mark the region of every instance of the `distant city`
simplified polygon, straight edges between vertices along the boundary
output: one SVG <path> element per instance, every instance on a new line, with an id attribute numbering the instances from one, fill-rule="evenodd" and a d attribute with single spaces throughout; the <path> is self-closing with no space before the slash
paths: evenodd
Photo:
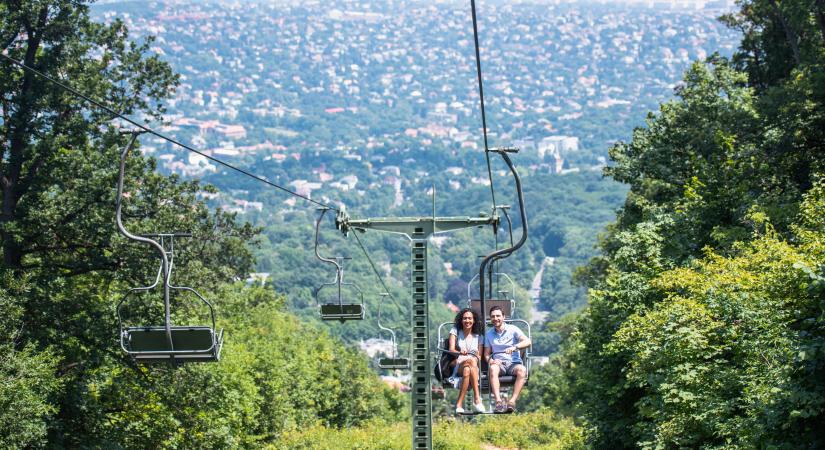
<path id="1" fill-rule="evenodd" d="M 404 190 L 428 170 L 462 167 L 465 152 L 478 152 L 482 146 L 471 22 L 467 2 L 351 1 L 324 2 L 194 2 L 148 3 L 122 2 L 96 5 L 95 13 L 100 21 L 123 20 L 136 38 L 154 37 L 151 49 L 181 74 L 181 84 L 168 104 L 167 122 L 162 129 L 210 155 L 263 170 L 306 196 L 325 188 L 356 193 L 374 183 L 391 185 L 396 191 L 396 203 L 404 203 Z M 529 157 L 529 170 L 561 174 L 585 170 L 599 170 L 606 162 L 606 149 L 614 142 L 628 138 L 633 127 L 642 124 L 645 115 L 671 96 L 689 62 L 707 58 L 714 50 L 731 55 L 738 37 L 715 19 L 723 9 L 733 7 L 733 1 L 645 0 L 575 2 L 560 0 L 547 2 L 479 2 L 479 30 L 491 145 L 516 145 Z M 220 169 L 200 155 L 185 153 L 158 139 L 146 139 L 141 150 L 158 158 L 163 170 L 220 182 Z M 456 159 L 408 172 L 405 167 L 424 146 Z M 221 206 L 240 213 L 263 208 L 261 202 L 222 193 Z M 453 169 L 449 187 L 489 182 L 477 172 Z M 331 152 L 353 166 L 335 173 L 318 166 L 318 156 Z M 397 163 L 383 162 L 389 155 L 400 153 Z"/>

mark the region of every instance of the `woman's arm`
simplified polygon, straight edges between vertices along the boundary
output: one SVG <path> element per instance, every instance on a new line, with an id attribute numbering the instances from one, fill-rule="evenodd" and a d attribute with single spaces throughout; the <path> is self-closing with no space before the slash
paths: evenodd
<path id="1" fill-rule="evenodd" d="M 449 339 L 449 350 L 452 352 L 459 352 L 456 348 L 456 339 L 457 341 L 456 335 L 452 334 L 450 334 Z"/>

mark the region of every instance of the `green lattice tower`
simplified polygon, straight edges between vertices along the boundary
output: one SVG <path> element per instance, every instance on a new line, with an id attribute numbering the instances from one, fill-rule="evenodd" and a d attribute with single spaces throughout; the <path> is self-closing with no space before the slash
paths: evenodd
<path id="1" fill-rule="evenodd" d="M 335 223 L 342 232 L 347 233 L 352 229 L 359 230 L 373 230 L 405 235 L 411 241 L 411 265 L 410 269 L 412 310 L 411 316 L 412 338 L 411 387 L 412 422 L 412 449 L 417 450 L 432 450 L 431 375 L 429 357 L 429 331 L 427 261 L 428 240 L 433 234 L 467 228 L 489 225 L 498 226 L 498 217 L 417 217 L 362 219 L 350 219 L 345 213 L 339 213 Z"/>

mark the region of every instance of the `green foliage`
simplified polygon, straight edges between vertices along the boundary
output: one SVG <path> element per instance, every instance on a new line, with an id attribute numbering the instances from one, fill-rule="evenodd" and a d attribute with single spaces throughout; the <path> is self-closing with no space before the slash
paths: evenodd
<path id="1" fill-rule="evenodd" d="M 15 279 L 10 271 L 3 271 L 0 275 L 3 280 L 0 290 L 0 332 L 0 390 L 0 440 L 0 448 L 44 447 L 46 443 L 47 427 L 48 420 L 57 411 L 52 399 L 63 383 L 55 373 L 59 361 L 52 350 L 39 351 L 31 346 L 16 348 L 14 344 L 20 340 L 23 309 L 20 298 L 29 290 L 26 280 Z"/>
<path id="2" fill-rule="evenodd" d="M 473 449 L 494 446 L 499 448 L 542 449 L 585 449 L 583 430 L 575 425 L 570 419 L 564 418 L 548 410 L 538 412 L 507 416 L 486 417 L 474 422 L 458 422 L 449 420 L 436 423 L 433 428 L 433 449 L 445 450 Z M 361 450 L 376 449 L 411 449 L 411 436 L 409 426 L 402 424 L 386 424 L 378 422 L 369 424 L 362 428 L 349 429 L 340 431 L 318 426 L 305 430 L 288 433 L 274 448 L 283 449 L 357 449 Z"/>
<path id="3" fill-rule="evenodd" d="M 401 420 L 406 417 L 408 408 L 400 394 L 382 384 L 361 356 L 333 340 L 324 332 L 296 321 L 294 317 L 285 312 L 282 299 L 275 299 L 270 291 L 259 288 L 240 288 L 236 286 L 223 288 L 219 296 L 227 304 L 220 325 L 226 328 L 227 335 L 221 361 L 215 364 L 186 365 L 182 367 L 128 365 L 118 358 L 86 373 L 71 408 L 79 416 L 63 443 L 68 446 L 87 445 L 102 447 L 137 448 L 210 448 L 259 447 L 279 441 L 283 433 L 315 425 L 336 428 L 358 426 L 370 420 Z"/>
<path id="4" fill-rule="evenodd" d="M 658 114 L 649 115 L 646 127 L 635 130 L 631 143 L 619 143 L 609 151 L 614 162 L 606 174 L 631 186 L 625 204 L 601 241 L 602 255 L 576 274 L 589 288 L 589 306 L 563 343 L 558 368 L 545 371 L 555 390 L 571 393 L 577 411 L 587 417 L 592 445 L 601 448 L 795 448 L 825 445 L 820 425 L 825 405 L 823 334 L 822 274 L 823 256 L 822 116 L 825 109 L 822 98 L 825 33 L 822 3 L 740 1 L 741 11 L 722 20 L 744 31 L 742 46 L 732 62 L 715 56 L 690 68 L 677 92 L 679 99 L 662 105 Z M 550 388 L 541 402 L 554 405 L 558 397 Z"/>
<path id="5" fill-rule="evenodd" d="M 52 351 L 36 351 L 29 346 L 18 351 L 7 344 L 1 344 L 0 349 L 0 388 L 0 427 L 3 431 L 0 435 L 0 448 L 32 448 L 45 447 L 48 420 L 55 413 L 57 408 L 49 399 L 59 390 L 61 383 L 55 373 L 57 361 Z"/>

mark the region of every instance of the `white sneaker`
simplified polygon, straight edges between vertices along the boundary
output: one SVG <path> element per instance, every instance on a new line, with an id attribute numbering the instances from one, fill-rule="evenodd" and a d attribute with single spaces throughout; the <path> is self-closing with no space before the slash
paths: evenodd
<path id="1" fill-rule="evenodd" d="M 478 402 L 480 403 L 476 403 L 473 405 L 476 412 L 482 413 L 486 412 L 483 402 Z"/>
<path id="2" fill-rule="evenodd" d="M 455 413 L 457 414 L 461 414 L 465 413 L 465 409 L 464 411 L 463 407 L 456 407 L 455 409 Z"/>

